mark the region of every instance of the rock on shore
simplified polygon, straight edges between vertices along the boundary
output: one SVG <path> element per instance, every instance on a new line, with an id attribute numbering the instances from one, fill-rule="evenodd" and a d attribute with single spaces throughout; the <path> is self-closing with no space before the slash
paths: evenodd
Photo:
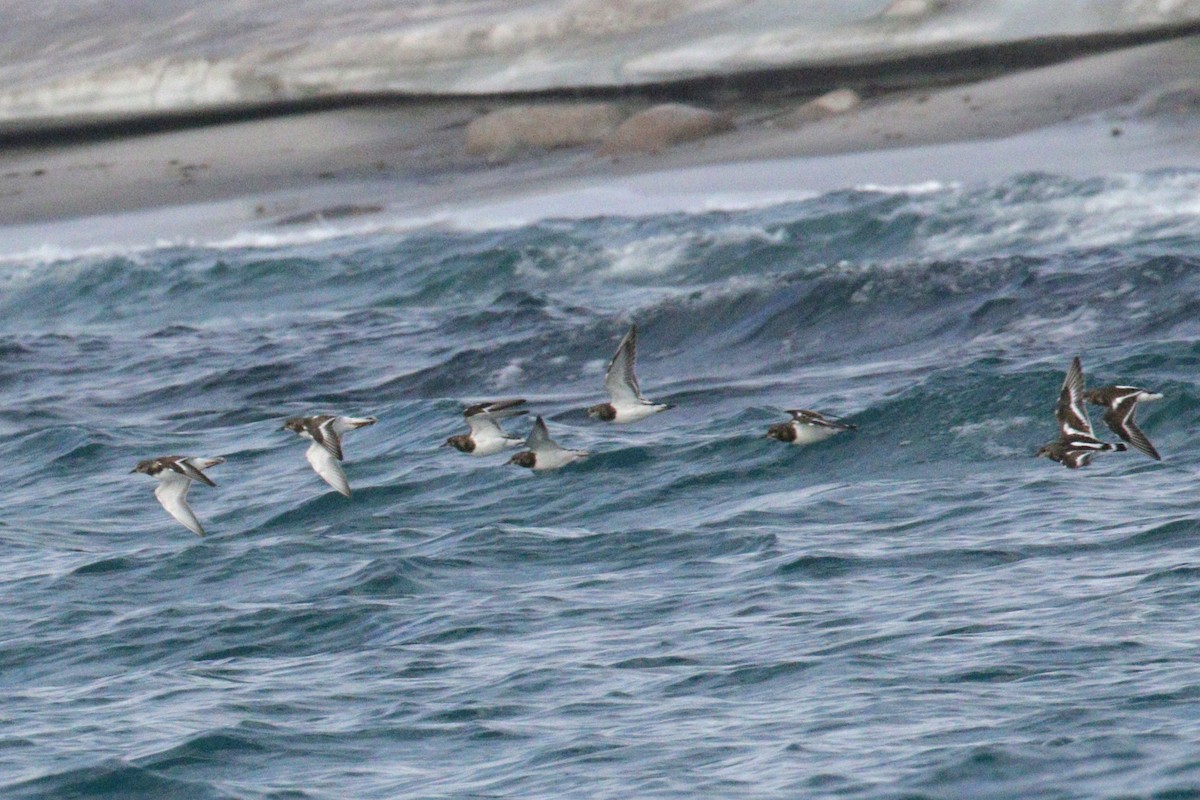
<path id="1" fill-rule="evenodd" d="M 503 160 L 523 150 L 533 149 L 550 150 L 560 148 L 590 145 L 603 141 L 616 129 L 626 115 L 624 108 L 618 103 L 595 102 L 591 103 L 561 103 L 537 105 L 521 105 L 494 111 L 474 120 L 467 126 L 465 150 L 468 155 L 484 156 L 491 160 Z"/>
<path id="2" fill-rule="evenodd" d="M 733 121 L 729 115 L 687 105 L 673 103 L 658 105 L 634 115 L 622 123 L 604 142 L 598 151 L 598 155 L 619 155 L 633 153 L 653 153 L 674 145 L 707 137 L 734 128 Z"/>

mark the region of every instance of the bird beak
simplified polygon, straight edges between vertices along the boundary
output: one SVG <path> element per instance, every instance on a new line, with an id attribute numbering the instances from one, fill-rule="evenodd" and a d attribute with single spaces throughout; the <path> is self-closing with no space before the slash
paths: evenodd
<path id="1" fill-rule="evenodd" d="M 137 472 L 138 471 L 135 467 L 134 469 L 130 470 L 129 474 L 133 474 Z"/>

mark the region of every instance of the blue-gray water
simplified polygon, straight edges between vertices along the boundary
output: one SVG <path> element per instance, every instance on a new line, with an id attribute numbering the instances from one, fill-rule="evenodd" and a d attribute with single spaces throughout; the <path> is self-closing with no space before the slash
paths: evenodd
<path id="1" fill-rule="evenodd" d="M 770 208 L 697 215 L 549 222 L 509 230 L 379 233 L 255 248 L 179 246 L 45 263 L 10 260 L 0 265 L 0 587 L 0 795 L 7 798 L 682 798 L 705 797 L 997 798 L 1190 797 L 1200 795 L 1200 541 L 1197 536 L 1200 393 L 1200 172 L 1167 172 L 1081 181 L 1035 174 L 985 186 L 846 191 Z M 1078 353 L 1093 383 L 1123 380 L 1165 393 L 1138 418 L 1166 460 L 1106 453 L 1090 469 L 1070 472 L 1032 453 L 1056 432 L 1051 412 L 1066 365 Z M 466 401 L 524 395 L 563 445 L 596 451 L 588 462 L 544 476 L 439 448 Z M 631 321 L 639 324 L 641 388 L 679 408 L 627 428 L 590 422 L 579 409 L 598 400 L 604 363 Z M 283 417 L 304 412 L 376 414 L 380 423 L 345 437 L 352 500 L 331 491 L 304 463 L 305 443 L 278 429 Z M 151 478 L 127 473 L 139 459 L 169 453 L 228 457 L 190 497 L 211 535 L 200 540 L 156 504 Z M 761 438 L 794 406 L 847 415 L 861 429 L 806 449 Z"/>

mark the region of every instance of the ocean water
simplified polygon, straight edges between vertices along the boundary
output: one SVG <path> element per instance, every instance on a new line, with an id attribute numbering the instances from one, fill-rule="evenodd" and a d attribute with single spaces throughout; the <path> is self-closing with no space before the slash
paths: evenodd
<path id="1" fill-rule="evenodd" d="M 1166 171 L 1082 180 L 1037 173 L 974 186 L 862 187 L 759 208 L 630 218 L 602 217 L 474 229 L 283 230 L 272 241 L 195 243 L 58 257 L 0 256 L 0 681 L 0 796 L 7 798 L 754 798 L 1178 798 L 1200 796 L 1200 499 L 1200 172 Z M 1067 364 L 1078 353 L 1092 382 L 1134 382 L 1165 394 L 1138 414 L 1165 461 L 1108 453 L 1078 472 L 1032 456 L 1056 431 L 1052 410 Z M 439 447 L 469 401 L 524 396 L 563 445 L 595 451 L 588 461 L 543 476 Z M 678 408 L 626 428 L 587 420 L 612 350 L 631 322 L 639 325 L 642 390 Z M 378 425 L 346 435 L 346 468 L 355 496 L 337 496 L 306 465 L 303 442 L 279 430 L 283 417 L 315 411 L 378 416 Z M 189 497 L 210 534 L 200 539 L 167 517 L 135 462 L 168 453 L 227 457 Z M 764 439 L 766 427 L 797 406 L 848 416 L 860 429 L 804 449 Z"/>

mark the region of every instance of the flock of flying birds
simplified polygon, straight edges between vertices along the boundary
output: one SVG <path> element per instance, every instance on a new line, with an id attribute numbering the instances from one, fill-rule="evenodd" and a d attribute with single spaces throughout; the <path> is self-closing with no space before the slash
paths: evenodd
<path id="1" fill-rule="evenodd" d="M 1118 436 L 1152 458 L 1162 460 L 1156 450 L 1133 420 L 1137 403 L 1163 397 L 1137 387 L 1114 385 L 1086 391 L 1080 361 L 1077 356 L 1068 372 L 1055 410 L 1061 434 L 1036 452 L 1070 468 L 1086 467 L 1097 452 L 1126 450 L 1126 445 L 1103 442 L 1095 437 L 1086 410 L 1086 401 L 1107 407 L 1103 419 Z M 474 404 L 463 411 L 469 433 L 449 437 L 443 445 L 475 457 L 491 456 L 522 445 L 527 449 L 512 456 L 508 463 L 538 471 L 555 470 L 587 457 L 589 452 L 561 447 L 550 437 L 543 418 L 537 415 L 530 433 L 523 438 L 504 431 L 501 421 L 526 414 L 524 398 Z M 604 384 L 610 400 L 587 408 L 588 416 L 605 422 L 632 423 L 674 407 L 643 397 L 635 373 L 637 330 L 634 324 L 621 341 L 607 369 Z M 352 493 L 342 466 L 342 437 L 348 431 L 374 424 L 377 418 L 319 415 L 286 419 L 283 428 L 311 441 L 305 456 L 316 473 L 342 495 L 349 497 Z M 203 536 L 204 530 L 187 502 L 187 493 L 193 481 L 216 486 L 203 470 L 225 462 L 223 457 L 188 457 L 172 455 L 141 461 L 133 471 L 158 478 L 155 496 L 170 515 L 194 533 Z M 846 421 L 811 410 L 790 410 L 791 420 L 769 426 L 766 437 L 797 445 L 811 444 L 857 428 Z"/>
<path id="2" fill-rule="evenodd" d="M 1037 451 L 1036 456 L 1044 456 L 1072 469 L 1088 466 L 1097 452 L 1126 451 L 1126 444 L 1104 442 L 1095 437 L 1086 409 L 1087 402 L 1106 407 L 1103 419 L 1110 429 L 1126 442 L 1149 457 L 1161 461 L 1160 455 L 1136 423 L 1134 419 L 1138 402 L 1162 399 L 1162 394 L 1150 392 L 1142 388 L 1123 385 L 1111 385 L 1089 390 L 1085 388 L 1084 375 L 1079 357 L 1075 357 L 1067 373 L 1056 407 L 1056 416 L 1059 427 L 1059 438 L 1045 444 Z"/>

